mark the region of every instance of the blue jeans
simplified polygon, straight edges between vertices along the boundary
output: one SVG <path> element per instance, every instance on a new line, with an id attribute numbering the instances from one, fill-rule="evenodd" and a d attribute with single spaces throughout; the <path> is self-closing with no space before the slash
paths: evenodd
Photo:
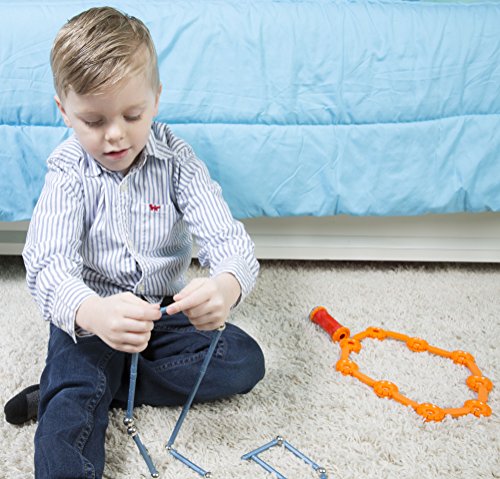
<path id="1" fill-rule="evenodd" d="M 102 478 L 105 460 L 105 432 L 108 425 L 108 412 L 110 407 L 126 407 L 128 394 L 130 360 L 131 355 L 112 349 L 96 336 L 79 338 L 77 344 L 64 332 L 51 324 L 47 359 L 40 383 L 40 400 L 37 430 L 35 436 L 35 477 L 41 479 Z M 195 382 L 213 333 L 196 330 L 182 313 L 156 321 L 149 344 L 139 357 L 135 405 L 171 406 L 184 404 Z M 263 378 L 265 370 L 263 353 L 258 345 L 250 336 L 234 325 L 228 324 L 218 344 L 196 397 L 195 402 L 210 401 L 249 391 Z"/>

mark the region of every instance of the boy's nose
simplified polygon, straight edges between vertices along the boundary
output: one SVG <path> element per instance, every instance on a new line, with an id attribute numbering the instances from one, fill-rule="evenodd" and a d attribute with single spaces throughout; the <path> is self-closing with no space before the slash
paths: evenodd
<path id="1" fill-rule="evenodd" d="M 115 142 L 121 140 L 123 137 L 123 129 L 118 124 L 114 123 L 109 126 L 106 130 L 105 135 L 105 140 L 109 142 Z"/>

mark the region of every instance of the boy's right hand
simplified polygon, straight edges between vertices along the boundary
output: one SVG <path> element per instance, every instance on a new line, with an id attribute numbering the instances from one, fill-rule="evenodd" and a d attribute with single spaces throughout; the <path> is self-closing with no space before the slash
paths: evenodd
<path id="1" fill-rule="evenodd" d="M 76 314 L 76 323 L 84 329 L 96 335 L 111 347 L 117 350 L 129 353 L 142 352 L 148 344 L 155 321 L 161 318 L 160 305 L 149 303 L 128 292 L 118 294 L 104 298 L 97 296 L 92 296 L 83 301 Z"/>

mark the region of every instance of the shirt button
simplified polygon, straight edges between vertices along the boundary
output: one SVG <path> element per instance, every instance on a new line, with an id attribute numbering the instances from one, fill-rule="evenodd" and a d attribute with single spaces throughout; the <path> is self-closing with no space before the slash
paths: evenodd
<path id="1" fill-rule="evenodd" d="M 137 292 L 143 293 L 145 289 L 144 284 L 140 284 L 137 289 L 139 291 Z"/>
<path id="2" fill-rule="evenodd" d="M 120 187 L 121 191 L 123 192 L 127 192 L 128 188 L 127 184 L 126 183 L 122 183 Z"/>

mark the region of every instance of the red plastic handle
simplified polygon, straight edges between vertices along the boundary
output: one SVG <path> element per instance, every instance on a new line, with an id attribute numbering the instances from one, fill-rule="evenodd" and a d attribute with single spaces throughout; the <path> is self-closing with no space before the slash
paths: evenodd
<path id="1" fill-rule="evenodd" d="M 349 337 L 350 333 L 349 329 L 340 324 L 337 320 L 330 315 L 324 307 L 318 306 L 311 311 L 310 316 L 311 321 L 317 324 L 327 332 L 331 336 L 333 341 L 339 341 Z"/>

